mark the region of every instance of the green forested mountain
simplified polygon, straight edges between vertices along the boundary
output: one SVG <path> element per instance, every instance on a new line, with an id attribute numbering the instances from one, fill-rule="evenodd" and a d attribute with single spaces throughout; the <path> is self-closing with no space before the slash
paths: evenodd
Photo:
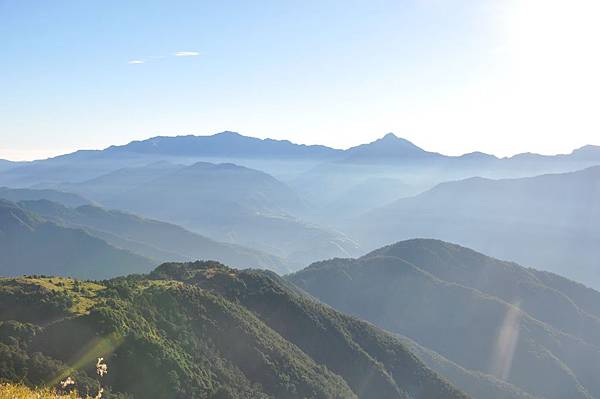
<path id="1" fill-rule="evenodd" d="M 65 226 L 83 229 L 90 234 L 104 240 L 115 247 L 125 249 L 153 260 L 158 264 L 169 261 L 215 260 L 237 267 L 265 268 L 283 274 L 294 269 L 282 259 L 260 251 L 233 244 L 219 242 L 172 224 L 145 218 L 117 210 L 110 210 L 92 205 L 87 205 L 71 208 L 46 200 L 22 201 L 17 205 L 44 218 Z"/>
<path id="2" fill-rule="evenodd" d="M 552 274 L 524 268 L 514 263 L 500 261 L 459 246 L 435 240 L 409 240 L 385 247 L 357 259 L 336 259 L 317 263 L 289 277 L 290 281 L 317 298 L 339 310 L 367 320 L 382 328 L 408 337 L 407 343 L 423 361 L 474 397 L 493 398 L 518 398 L 526 394 L 546 398 L 600 398 L 600 386 L 596 374 L 600 367 L 600 303 L 597 292 Z"/>
<path id="3" fill-rule="evenodd" d="M 234 270 L 212 261 L 184 264 L 164 264 L 147 276 L 139 275 L 99 282 L 83 282 L 62 278 L 24 278 L 0 280 L 0 374 L 1 379 L 35 385 L 55 382 L 70 374 L 77 382 L 79 390 L 98 390 L 94 377 L 96 357 L 104 357 L 110 371 L 101 381 L 111 394 L 130 395 L 137 398 L 335 398 L 340 399 L 363 398 L 373 399 L 390 398 L 467 398 L 422 364 L 397 338 L 366 323 L 344 315 L 309 298 L 271 272 Z"/>
<path id="4" fill-rule="evenodd" d="M 43 274 L 81 277 L 86 278 L 105 278 L 124 274 L 149 271 L 155 264 L 149 259 L 112 246 L 100 239 L 91 235 L 80 229 L 66 227 L 44 220 L 8 201 L 0 200 L 0 276 L 13 276 L 27 274 Z"/>

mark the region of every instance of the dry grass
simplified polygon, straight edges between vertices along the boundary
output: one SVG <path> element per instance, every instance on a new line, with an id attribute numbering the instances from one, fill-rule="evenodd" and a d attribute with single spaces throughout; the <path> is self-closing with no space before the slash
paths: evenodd
<path id="1" fill-rule="evenodd" d="M 85 281 L 78 281 L 72 278 L 58 277 L 19 277 L 17 278 L 0 278 L 0 282 L 5 290 L 10 290 L 12 285 L 15 287 L 29 285 L 40 286 L 52 292 L 66 292 L 70 294 L 73 300 L 73 306 L 68 310 L 73 314 L 87 314 L 97 301 L 97 294 L 106 287 L 96 283 Z"/>
<path id="2" fill-rule="evenodd" d="M 9 384 L 0 384 L 0 399 L 80 399 L 80 397 L 74 392 L 68 395 L 62 395 L 51 389 L 32 389 L 21 385 Z"/>

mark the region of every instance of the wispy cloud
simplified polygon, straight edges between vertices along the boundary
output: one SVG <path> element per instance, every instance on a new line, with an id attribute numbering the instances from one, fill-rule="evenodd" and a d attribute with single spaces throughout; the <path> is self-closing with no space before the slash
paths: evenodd
<path id="1" fill-rule="evenodd" d="M 192 57 L 201 55 L 196 51 L 180 51 L 173 53 L 169 56 L 159 55 L 147 56 L 143 56 L 143 57 L 130 60 L 126 63 L 131 64 L 143 64 L 157 60 L 162 59 L 169 57 Z"/>
<path id="2" fill-rule="evenodd" d="M 197 56 L 201 53 L 194 51 L 179 51 L 173 54 L 175 55 L 173 56 L 182 57 Z"/>

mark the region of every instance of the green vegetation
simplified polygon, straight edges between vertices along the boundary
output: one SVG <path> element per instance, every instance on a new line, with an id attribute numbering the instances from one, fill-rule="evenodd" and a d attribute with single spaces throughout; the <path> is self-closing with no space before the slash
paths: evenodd
<path id="1" fill-rule="evenodd" d="M 591 398 L 600 396 L 600 385 L 596 374 L 600 367 L 600 326 L 598 293 L 552 274 L 533 271 L 512 263 L 491 258 L 466 248 L 440 241 L 419 239 L 401 242 L 377 250 L 358 259 L 336 259 L 316 263 L 300 272 L 289 276 L 288 280 L 320 300 L 339 310 L 367 320 L 384 329 L 408 337 L 402 340 L 426 364 L 474 397 L 497 398 L 522 398 L 531 396 L 549 398 Z"/>
<path id="2" fill-rule="evenodd" d="M 339 313 L 308 298 L 272 272 L 235 270 L 214 262 L 196 262 L 184 264 L 171 263 L 162 265 L 149 275 L 133 275 L 100 282 L 87 282 L 51 277 L 34 277 L 0 280 L 0 376 L 4 382 L 21 382 L 29 386 L 56 386 L 57 382 L 69 376 L 76 380 L 78 392 L 94 396 L 98 389 L 98 381 L 94 377 L 96 357 L 104 357 L 110 371 L 101 381 L 106 390 L 103 397 L 168 398 L 374 398 L 467 398 L 425 366 L 396 338 L 370 325 Z"/>

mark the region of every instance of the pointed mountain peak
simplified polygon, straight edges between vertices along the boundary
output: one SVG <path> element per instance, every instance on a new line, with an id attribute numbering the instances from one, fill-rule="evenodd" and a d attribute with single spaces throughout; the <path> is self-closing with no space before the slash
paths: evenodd
<path id="1" fill-rule="evenodd" d="M 366 145 L 391 145 L 395 148 L 400 148 L 411 149 L 416 151 L 425 152 L 425 151 L 410 141 L 401 137 L 400 137 L 395 134 L 390 132 L 385 135 L 381 138 L 374 141 Z"/>
<path id="2" fill-rule="evenodd" d="M 403 138 L 398 137 L 393 133 L 387 133 L 385 136 L 370 143 L 351 148 L 346 151 L 349 156 L 346 161 L 368 160 L 380 162 L 384 160 L 388 160 L 392 159 L 396 161 L 402 161 L 403 159 L 424 157 L 431 156 L 441 156 L 440 154 L 428 152 L 417 146 L 411 142 Z"/>

